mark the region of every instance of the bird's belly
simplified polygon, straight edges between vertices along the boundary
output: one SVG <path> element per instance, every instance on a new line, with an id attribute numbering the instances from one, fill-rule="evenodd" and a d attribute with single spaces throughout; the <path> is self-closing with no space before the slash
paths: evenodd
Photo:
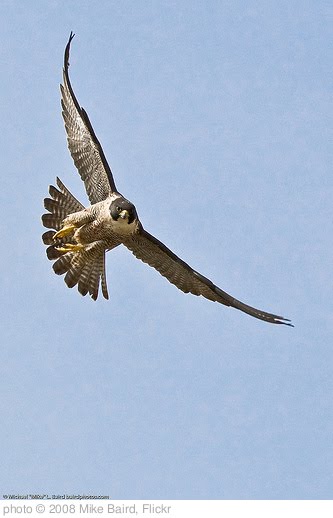
<path id="1" fill-rule="evenodd" d="M 92 243 L 96 241 L 107 240 L 107 238 L 110 234 L 110 230 L 107 225 L 94 221 L 94 222 L 86 224 L 77 229 L 74 234 L 74 237 L 77 242 L 84 245 Z"/>
<path id="2" fill-rule="evenodd" d="M 121 242 L 124 239 L 135 232 L 136 226 L 134 223 L 128 224 L 127 222 L 123 221 L 119 224 L 112 221 L 100 221 L 96 220 L 86 224 L 77 229 L 74 234 L 74 238 L 78 244 L 86 245 L 98 241 L 103 241 L 106 243 L 117 241 Z"/>

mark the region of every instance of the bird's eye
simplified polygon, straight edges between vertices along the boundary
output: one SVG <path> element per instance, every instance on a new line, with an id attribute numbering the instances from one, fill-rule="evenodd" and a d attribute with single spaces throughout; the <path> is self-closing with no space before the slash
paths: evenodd
<path id="1" fill-rule="evenodd" d="M 121 207 L 117 206 L 116 210 L 118 210 L 116 211 L 120 213 L 121 211 Z"/>

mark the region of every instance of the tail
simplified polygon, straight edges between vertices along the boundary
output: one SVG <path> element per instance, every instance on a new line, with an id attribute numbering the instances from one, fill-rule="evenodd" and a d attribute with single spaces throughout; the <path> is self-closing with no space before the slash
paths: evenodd
<path id="1" fill-rule="evenodd" d="M 72 234 L 56 242 L 52 239 L 55 233 L 62 228 L 62 223 L 66 216 L 75 212 L 82 211 L 84 207 L 70 192 L 58 178 L 56 178 L 57 184 L 60 190 L 51 185 L 49 188 L 49 193 L 52 198 L 44 198 L 44 208 L 50 212 L 42 215 L 42 222 L 45 228 L 56 229 L 43 233 L 42 238 L 44 244 L 49 245 L 46 251 L 47 257 L 51 260 L 55 259 L 64 254 L 56 248 L 67 243 L 75 244 Z"/>
<path id="2" fill-rule="evenodd" d="M 62 223 L 65 217 L 72 213 L 80 211 L 85 208 L 70 192 L 57 177 L 57 185 L 59 189 L 51 185 L 49 191 L 51 198 L 44 199 L 44 206 L 49 212 L 42 215 L 42 223 L 46 228 L 55 229 L 45 232 L 42 236 L 43 243 L 48 246 L 46 250 L 48 259 L 52 260 L 56 260 L 52 267 L 55 273 L 59 275 L 66 274 L 64 279 L 68 287 L 73 288 L 77 283 L 79 292 L 83 295 L 89 294 L 95 301 L 98 297 L 99 285 L 101 284 L 102 292 L 103 296 L 108 300 L 108 294 L 105 269 L 105 246 L 102 242 L 98 241 L 86 246 L 80 251 L 69 252 L 58 250 L 68 244 L 77 245 L 73 234 L 54 240 L 53 237 L 56 232 L 62 228 Z"/>

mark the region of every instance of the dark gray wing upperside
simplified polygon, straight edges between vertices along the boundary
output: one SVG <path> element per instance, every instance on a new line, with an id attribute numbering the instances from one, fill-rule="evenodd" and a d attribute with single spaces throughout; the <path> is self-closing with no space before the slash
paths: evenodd
<path id="1" fill-rule="evenodd" d="M 270 323 L 292 326 L 289 319 L 254 308 L 245 304 L 231 296 L 213 284 L 210 280 L 194 270 L 186 263 L 178 257 L 160 241 L 141 228 L 140 232 L 129 240 L 125 240 L 124 244 L 136 257 L 154 268 L 163 276 L 185 293 L 191 293 L 195 295 L 201 295 L 208 299 L 240 310 L 254 317 Z"/>
<path id="2" fill-rule="evenodd" d="M 91 205 L 105 199 L 113 192 L 117 192 L 112 173 L 108 164 L 101 146 L 95 134 L 86 112 L 79 104 L 73 91 L 68 74 L 70 45 L 74 35 L 72 32 L 66 47 L 64 56 L 63 85 L 60 85 L 62 98 L 61 100 L 63 117 L 67 134 L 68 147 L 75 164 L 84 183 Z"/>

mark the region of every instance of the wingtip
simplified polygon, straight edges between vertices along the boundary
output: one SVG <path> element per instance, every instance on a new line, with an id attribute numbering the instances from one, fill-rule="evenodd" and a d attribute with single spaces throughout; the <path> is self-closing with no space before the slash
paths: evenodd
<path id="1" fill-rule="evenodd" d="M 287 326 L 292 327 L 294 328 L 295 327 L 294 324 L 292 324 L 290 319 L 286 319 L 284 318 L 278 323 L 283 324 Z"/>
<path id="2" fill-rule="evenodd" d="M 72 32 L 71 30 L 68 42 L 65 49 L 64 60 L 64 69 L 67 70 L 69 66 L 69 60 L 70 46 L 73 39 L 75 35 L 76 34 Z"/>
<path id="3" fill-rule="evenodd" d="M 264 319 L 269 323 L 278 324 L 282 324 L 290 327 L 294 327 L 294 325 L 292 324 L 290 319 L 281 316 L 266 314 L 268 316 L 273 317 L 271 318 Z"/>

